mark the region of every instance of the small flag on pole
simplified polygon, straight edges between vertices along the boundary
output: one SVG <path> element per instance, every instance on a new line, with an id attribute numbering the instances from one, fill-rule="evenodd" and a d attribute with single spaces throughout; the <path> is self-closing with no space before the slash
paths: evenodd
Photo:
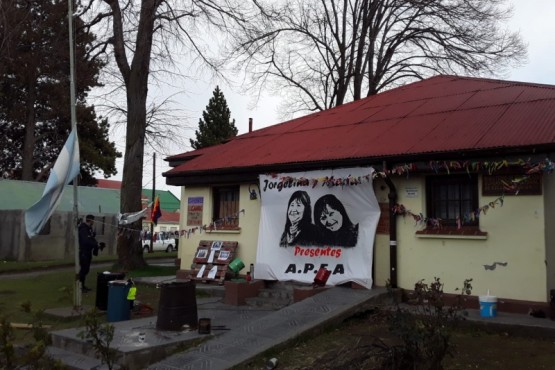
<path id="1" fill-rule="evenodd" d="M 156 225 L 158 220 L 161 216 L 162 215 L 161 213 L 159 196 L 157 196 L 155 200 L 153 208 L 152 207 L 151 218 L 152 222 Z"/>
<path id="2" fill-rule="evenodd" d="M 42 195 L 41 199 L 25 211 L 26 234 L 31 238 L 39 234 L 41 230 L 47 222 L 59 203 L 63 194 L 64 186 L 70 183 L 80 172 L 80 166 L 79 145 L 76 130 L 72 130 L 52 169 Z"/>

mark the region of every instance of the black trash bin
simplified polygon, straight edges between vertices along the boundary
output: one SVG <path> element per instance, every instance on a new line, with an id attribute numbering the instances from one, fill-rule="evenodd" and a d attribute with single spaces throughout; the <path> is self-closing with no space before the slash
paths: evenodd
<path id="1" fill-rule="evenodd" d="M 191 280 L 187 282 L 174 282 L 162 284 L 161 287 L 156 328 L 158 330 L 172 330 L 177 331 L 182 330 L 184 325 L 188 325 L 192 329 L 196 329 L 198 324 L 198 318 L 196 298 L 196 289 L 195 282 Z"/>
<path id="2" fill-rule="evenodd" d="M 107 310 L 108 300 L 108 282 L 116 280 L 121 280 L 125 279 L 125 273 L 111 273 L 99 272 L 97 275 L 96 301 L 95 305 L 97 309 L 105 311 Z"/>

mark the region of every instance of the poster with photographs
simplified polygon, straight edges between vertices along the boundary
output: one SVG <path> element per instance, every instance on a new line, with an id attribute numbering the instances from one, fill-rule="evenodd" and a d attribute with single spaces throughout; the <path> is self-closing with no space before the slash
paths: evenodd
<path id="1" fill-rule="evenodd" d="M 350 282 L 355 282 L 370 289 L 372 285 L 372 263 L 374 239 L 380 214 L 380 208 L 374 193 L 372 177 L 374 172 L 372 167 L 358 167 L 319 171 L 313 171 L 260 176 L 261 206 L 261 217 L 255 270 L 257 278 L 284 281 L 290 280 L 306 283 L 312 283 L 319 268 L 324 267 L 332 272 L 326 284 L 334 285 Z"/>

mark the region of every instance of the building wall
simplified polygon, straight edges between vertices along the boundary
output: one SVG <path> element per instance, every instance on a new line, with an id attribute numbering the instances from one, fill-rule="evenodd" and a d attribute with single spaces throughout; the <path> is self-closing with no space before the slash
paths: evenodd
<path id="1" fill-rule="evenodd" d="M 482 295 L 488 292 L 501 298 L 530 301 L 547 302 L 549 287 L 555 288 L 554 270 L 547 277 L 545 238 L 546 218 L 544 204 L 544 196 L 520 195 L 515 196 L 505 195 L 503 207 L 498 206 L 481 215 L 480 229 L 489 234 L 484 238 L 417 235 L 417 231 L 421 229 L 410 216 L 397 216 L 397 275 L 399 288 L 413 289 L 415 283 L 423 278 L 430 283 L 434 277 L 439 277 L 444 284 L 444 292 L 457 293 L 456 288 L 461 288 L 465 279 L 472 279 L 473 295 Z M 248 265 L 255 262 L 260 212 L 260 200 L 249 200 L 248 186 L 240 186 L 240 209 L 245 209 L 245 213 L 240 215 L 241 232 L 221 231 L 196 233 L 181 238 L 179 254 L 182 269 L 189 269 L 199 240 L 230 240 L 239 242 L 238 256 Z M 398 202 L 415 214 L 426 213 L 425 180 L 424 176 L 412 176 L 408 178 L 400 176 L 393 178 L 398 194 Z M 385 286 L 390 276 L 389 251 L 389 235 L 383 231 L 376 235 L 374 254 L 374 285 Z M 187 230 L 187 198 L 193 196 L 204 196 L 203 224 L 208 224 L 212 213 L 211 194 L 207 188 L 182 188 L 181 224 L 179 228 Z M 381 203 L 387 203 L 389 189 L 382 180 L 376 180 L 374 186 L 377 199 Z M 496 200 L 498 196 L 482 196 L 481 191 L 481 177 L 479 183 L 479 207 Z M 547 255 L 548 261 L 555 265 L 555 252 L 550 249 Z M 495 262 L 507 263 L 506 267 L 497 264 L 494 269 L 485 269 L 485 265 L 490 266 Z M 554 191 L 547 191 L 546 198 L 552 203 L 555 196 Z M 554 235 L 548 234 L 551 244 L 555 239 Z M 548 213 L 554 216 L 551 206 Z M 544 186 L 550 185 L 548 180 Z"/>
<path id="2" fill-rule="evenodd" d="M 483 295 L 489 291 L 500 298 L 546 302 L 546 279 L 544 231 L 545 220 L 543 196 L 518 195 L 505 197 L 503 207 L 498 206 L 481 215 L 480 229 L 488 233 L 486 239 L 474 239 L 470 237 L 425 236 L 417 235 L 416 231 L 421 229 L 410 216 L 398 216 L 397 222 L 398 228 L 398 287 L 411 290 L 420 278 L 430 282 L 438 276 L 444 284 L 446 292 L 455 293 L 455 289 L 461 287 L 465 278 L 472 278 L 473 295 Z M 425 177 L 412 176 L 407 179 L 400 177 L 394 178 L 398 193 L 398 201 L 414 214 L 425 213 Z M 389 238 L 385 236 L 378 236 L 376 245 L 375 284 L 384 285 L 389 277 Z M 479 207 L 495 200 L 498 196 L 483 196 L 479 190 Z M 491 265 L 495 262 L 507 262 L 506 266 L 496 265 L 495 269 L 486 269 L 483 265 Z M 382 202 L 383 194 L 379 193 L 378 198 Z M 481 177 L 478 188 L 481 189 Z"/>
<path id="3" fill-rule="evenodd" d="M 546 263 L 546 280 L 547 290 L 546 294 L 549 300 L 550 298 L 550 290 L 555 288 L 555 211 L 555 180 L 553 175 L 543 176 L 544 184 L 544 189 L 545 195 L 544 199 L 545 217 L 545 233 L 546 257 L 545 255 Z"/>
<path id="4" fill-rule="evenodd" d="M 39 235 L 32 239 L 27 238 L 23 210 L 6 210 L 0 212 L 0 259 L 5 259 L 19 261 L 33 261 L 74 258 L 75 243 L 72 230 L 73 218 L 72 212 L 54 212 L 50 220 L 50 233 L 46 235 Z M 104 217 L 105 226 L 103 234 L 100 229 L 100 222 L 96 222 L 97 240 L 106 243 L 107 247 L 102 253 L 111 255 L 116 253 L 116 238 L 117 232 L 115 215 L 95 215 L 99 221 Z"/>
<path id="5" fill-rule="evenodd" d="M 247 270 L 249 265 L 255 263 L 260 215 L 260 197 L 255 200 L 250 200 L 249 185 L 240 185 L 239 209 L 245 211 L 239 214 L 239 221 L 240 231 L 223 230 L 201 231 L 197 229 L 193 232 L 180 238 L 178 255 L 181 260 L 181 268 L 186 270 L 190 268 L 198 245 L 201 240 L 205 240 L 238 241 L 237 255 L 247 267 L 243 273 Z M 202 225 L 208 225 L 211 221 L 213 205 L 213 199 L 210 189 L 206 187 L 182 187 L 181 198 L 181 209 L 180 230 L 189 230 L 195 227 L 187 225 L 187 202 L 189 197 L 204 197 L 202 221 Z"/>

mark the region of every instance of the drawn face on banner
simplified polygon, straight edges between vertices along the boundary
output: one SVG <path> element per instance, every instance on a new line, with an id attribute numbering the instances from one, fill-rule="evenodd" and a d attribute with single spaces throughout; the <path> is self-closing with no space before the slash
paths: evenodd
<path id="1" fill-rule="evenodd" d="M 331 208 L 328 203 L 323 210 L 319 218 L 319 222 L 321 222 L 324 227 L 331 231 L 338 231 L 342 227 L 343 223 L 343 216 L 338 210 Z"/>
<path id="2" fill-rule="evenodd" d="M 304 214 L 305 210 L 305 206 L 301 201 L 301 200 L 297 198 L 298 199 L 293 199 L 289 205 L 288 210 L 288 216 L 291 223 L 292 224 L 296 224 L 300 222 Z"/>

